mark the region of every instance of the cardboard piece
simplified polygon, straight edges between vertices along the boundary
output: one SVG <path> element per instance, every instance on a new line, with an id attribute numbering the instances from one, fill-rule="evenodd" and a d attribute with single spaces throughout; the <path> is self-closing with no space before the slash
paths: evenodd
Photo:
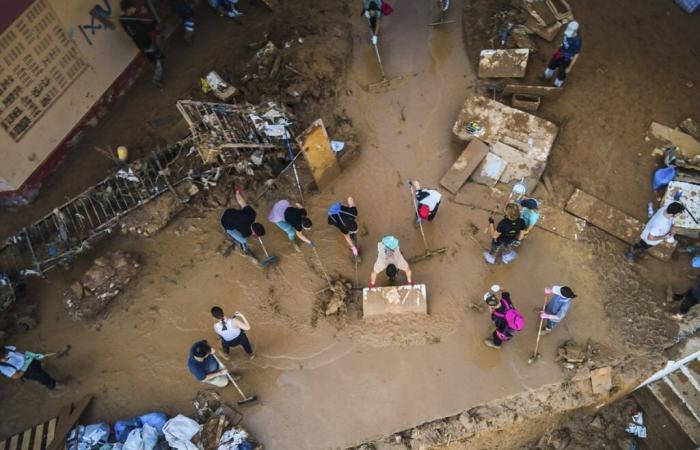
<path id="1" fill-rule="evenodd" d="M 519 49 L 485 49 L 480 52 L 478 75 L 479 78 L 523 78 L 526 72 L 530 49 Z"/>
<path id="2" fill-rule="evenodd" d="M 322 190 L 330 184 L 341 172 L 341 170 L 335 155 L 330 146 L 330 140 L 323 123 L 321 119 L 317 119 L 312 125 L 299 135 L 296 139 L 299 146 L 303 151 L 303 154 L 309 166 L 318 189 Z"/>
<path id="3" fill-rule="evenodd" d="M 497 183 L 505 170 L 508 163 L 503 159 L 497 155 L 489 151 L 475 172 L 471 176 L 472 181 L 491 187 L 494 187 Z"/>
<path id="4" fill-rule="evenodd" d="M 700 142 L 690 135 L 683 132 L 655 122 L 652 122 L 648 131 L 651 135 L 658 139 L 669 142 L 682 150 L 682 154 L 687 158 L 691 158 L 696 156 L 700 156 Z"/>
<path id="5" fill-rule="evenodd" d="M 630 245 L 639 241 L 641 233 L 644 228 L 645 224 L 602 201 L 578 189 L 577 188 L 568 201 L 565 208 L 568 212 L 607 232 Z M 657 258 L 666 261 L 670 260 L 672 254 L 675 249 L 676 244 L 671 245 L 663 243 L 649 249 L 648 253 Z"/>
<path id="6" fill-rule="evenodd" d="M 561 87 L 549 86 L 519 85 L 515 84 L 507 84 L 502 92 L 503 96 L 515 94 L 524 94 L 535 95 L 541 97 L 545 97 L 560 93 L 564 90 Z"/>
<path id="7" fill-rule="evenodd" d="M 467 146 L 462 153 L 440 181 L 440 184 L 451 193 L 456 194 L 462 186 L 484 158 L 489 150 L 489 146 L 485 143 L 478 139 L 473 139 Z"/>
<path id="8" fill-rule="evenodd" d="M 612 387 L 612 381 L 611 368 L 607 366 L 597 369 L 591 371 L 591 380 L 592 390 L 594 395 L 608 395 Z"/>
<path id="9" fill-rule="evenodd" d="M 412 285 L 365 288 L 363 290 L 363 317 L 366 317 L 391 314 L 428 314 L 427 305 L 426 286 L 423 284 Z"/>

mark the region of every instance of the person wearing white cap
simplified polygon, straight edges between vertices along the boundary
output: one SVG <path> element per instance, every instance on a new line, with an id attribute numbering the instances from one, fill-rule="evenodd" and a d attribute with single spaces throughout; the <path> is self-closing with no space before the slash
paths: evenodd
<path id="1" fill-rule="evenodd" d="M 540 335 L 545 335 L 551 332 L 563 319 L 566 315 L 570 307 L 572 299 L 576 298 L 576 295 L 570 287 L 566 286 L 560 286 L 556 285 L 545 289 L 545 295 L 550 296 L 546 303 L 544 310 L 540 312 L 541 319 L 545 320 L 545 327 L 540 331 Z"/>
<path id="2" fill-rule="evenodd" d="M 567 75 L 571 70 L 575 64 L 579 56 L 582 45 L 582 40 L 578 30 L 580 24 L 576 21 L 569 22 L 565 30 L 562 44 L 550 60 L 544 74 L 544 78 L 547 80 L 551 79 L 555 71 L 557 71 L 557 75 L 554 81 L 555 86 L 560 87 L 563 85 Z"/>
<path id="3" fill-rule="evenodd" d="M 382 271 L 386 269 L 387 275 L 392 281 L 396 274 L 397 269 L 405 272 L 409 284 L 413 284 L 412 277 L 412 273 L 409 265 L 401 253 L 399 246 L 399 240 L 393 236 L 389 235 L 384 237 L 379 241 L 377 246 L 378 250 L 378 256 L 373 268 L 369 285 L 369 289 L 375 287 L 376 279 L 377 275 Z"/>

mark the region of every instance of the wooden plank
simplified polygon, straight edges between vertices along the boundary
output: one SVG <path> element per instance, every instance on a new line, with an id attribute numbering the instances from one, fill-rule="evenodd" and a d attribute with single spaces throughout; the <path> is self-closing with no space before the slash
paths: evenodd
<path id="1" fill-rule="evenodd" d="M 20 439 L 20 434 L 17 434 L 13 436 L 12 437 L 10 440 L 9 450 L 20 450 L 16 447 L 18 447 L 19 437 Z"/>
<path id="2" fill-rule="evenodd" d="M 645 224 L 602 201 L 582 191 L 578 188 L 568 200 L 565 210 L 625 242 L 630 245 L 639 241 L 641 233 L 644 228 Z M 664 261 L 669 261 L 675 247 L 675 243 L 673 246 L 663 243 L 649 249 L 649 254 Z"/>
<path id="3" fill-rule="evenodd" d="M 426 288 L 424 284 L 411 285 L 368 288 L 363 288 L 363 317 L 367 317 L 391 314 L 427 314 L 427 307 Z"/>
<path id="4" fill-rule="evenodd" d="M 28 450 L 31 439 L 32 432 L 33 428 L 29 428 L 31 429 L 28 429 L 23 433 L 22 440 L 21 450 Z"/>
<path id="5" fill-rule="evenodd" d="M 661 140 L 670 142 L 677 147 L 682 150 L 682 154 L 687 158 L 691 158 L 700 155 L 700 142 L 690 135 L 683 132 L 655 122 L 652 122 L 648 131 L 651 135 Z"/>
<path id="6" fill-rule="evenodd" d="M 485 49 L 480 52 L 478 72 L 478 78 L 523 78 L 526 72 L 530 49 Z"/>
<path id="7" fill-rule="evenodd" d="M 514 148 L 499 141 L 492 145 L 491 152 L 503 159 L 508 164 L 500 177 L 500 181 L 507 184 L 527 177 L 535 182 L 528 180 L 528 186 L 534 186 L 539 179 L 545 168 L 545 162 L 537 160 L 519 149 Z"/>
<path id="8" fill-rule="evenodd" d="M 485 143 L 478 139 L 473 139 L 467 146 L 455 162 L 442 178 L 440 184 L 451 193 L 456 194 L 469 177 L 485 157 L 489 150 L 489 146 Z"/>
<path id="9" fill-rule="evenodd" d="M 528 17 L 524 24 L 524 26 L 542 38 L 549 42 L 553 41 L 557 35 L 562 26 L 560 22 L 556 22 L 551 25 L 546 27 L 541 25 L 532 17 Z"/>
<path id="10" fill-rule="evenodd" d="M 53 418 L 48 424 L 45 443 L 43 447 L 45 449 L 53 440 L 55 435 L 58 418 Z"/>
<path id="11" fill-rule="evenodd" d="M 495 186 L 503 174 L 508 164 L 503 158 L 489 151 L 475 172 L 471 176 L 472 181 L 491 187 Z"/>
<path id="12" fill-rule="evenodd" d="M 328 135 L 322 120 L 318 119 L 308 128 L 295 139 L 302 150 L 305 158 L 309 165 L 316 184 L 319 190 L 323 190 L 326 187 L 336 178 L 340 175 L 341 170 L 334 153 L 331 149 Z"/>
<path id="13" fill-rule="evenodd" d="M 612 387 L 612 383 L 611 368 L 607 366 L 605 367 L 599 368 L 591 371 L 591 380 L 592 390 L 594 395 L 608 395 Z"/>
<path id="14" fill-rule="evenodd" d="M 65 446 L 65 441 L 69 433 L 91 401 L 93 397 L 92 395 L 86 395 L 74 404 L 72 403 L 67 405 L 61 409 L 55 429 L 55 432 L 50 441 L 47 437 L 47 450 L 63 450 Z"/>
<path id="15" fill-rule="evenodd" d="M 33 429 L 35 429 L 34 438 L 34 443 L 32 449 L 33 450 L 41 450 L 43 449 L 42 445 L 44 432 L 45 430 L 46 424 L 43 423 L 38 425 Z"/>
<path id="16" fill-rule="evenodd" d="M 516 93 L 534 95 L 542 97 L 553 96 L 551 95 L 560 94 L 564 89 L 560 87 L 548 86 L 522 85 L 514 84 L 509 84 L 504 87 L 501 95 L 511 95 Z"/>

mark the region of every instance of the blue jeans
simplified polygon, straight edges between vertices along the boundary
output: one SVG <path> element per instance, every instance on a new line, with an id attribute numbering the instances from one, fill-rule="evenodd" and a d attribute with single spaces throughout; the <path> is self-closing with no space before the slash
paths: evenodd
<path id="1" fill-rule="evenodd" d="M 284 221 L 279 221 L 274 224 L 284 231 L 287 235 L 289 240 L 294 240 L 296 235 L 296 231 L 295 230 L 291 225 Z"/>
<path id="2" fill-rule="evenodd" d="M 557 326 L 559 322 L 547 319 L 546 321 L 545 319 L 545 324 L 547 329 L 552 330 Z"/>
<path id="3" fill-rule="evenodd" d="M 249 252 L 249 248 L 247 243 L 247 239 L 244 237 L 242 235 L 238 230 L 225 230 L 228 235 L 235 241 L 239 244 L 240 248 L 245 252 Z"/>

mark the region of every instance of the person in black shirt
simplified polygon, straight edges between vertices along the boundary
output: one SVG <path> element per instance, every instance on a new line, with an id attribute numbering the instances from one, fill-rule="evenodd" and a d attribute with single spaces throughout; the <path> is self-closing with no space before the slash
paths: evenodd
<path id="1" fill-rule="evenodd" d="M 235 197 L 242 209 L 229 208 L 225 210 L 220 219 L 223 229 L 240 247 L 243 252 L 249 254 L 250 250 L 246 239 L 252 235 L 257 236 L 263 236 L 265 232 L 263 225 L 255 221 L 256 217 L 256 213 L 254 209 L 248 205 L 242 194 L 241 188 L 237 187 L 235 190 Z"/>
<path id="2" fill-rule="evenodd" d="M 124 14 L 119 17 L 120 24 L 146 58 L 153 64 L 154 68 L 153 81 L 157 83 L 162 80 L 163 70 L 162 61 L 164 57 L 158 45 L 159 33 L 159 29 L 158 22 L 146 5 L 138 6 L 134 0 L 122 0 L 120 5 Z"/>
<path id="3" fill-rule="evenodd" d="M 518 205 L 514 203 L 508 203 L 505 209 L 505 216 L 496 227 L 493 217 L 489 217 L 489 231 L 492 237 L 492 241 L 490 251 L 484 253 L 485 260 L 490 264 L 495 264 L 498 253 L 503 254 L 503 260 L 507 264 L 506 254 L 513 252 L 512 248 L 518 245 L 523 236 L 527 226 L 524 220 L 520 216 L 520 210 Z"/>
<path id="4" fill-rule="evenodd" d="M 356 221 L 358 213 L 357 207 L 355 205 L 352 197 L 348 197 L 348 206 L 343 205 L 339 202 L 336 202 L 329 207 L 328 214 L 328 224 L 337 227 L 343 235 L 352 252 L 353 256 L 358 257 L 358 251 L 356 243 L 356 236 L 358 229 L 358 225 Z"/>

